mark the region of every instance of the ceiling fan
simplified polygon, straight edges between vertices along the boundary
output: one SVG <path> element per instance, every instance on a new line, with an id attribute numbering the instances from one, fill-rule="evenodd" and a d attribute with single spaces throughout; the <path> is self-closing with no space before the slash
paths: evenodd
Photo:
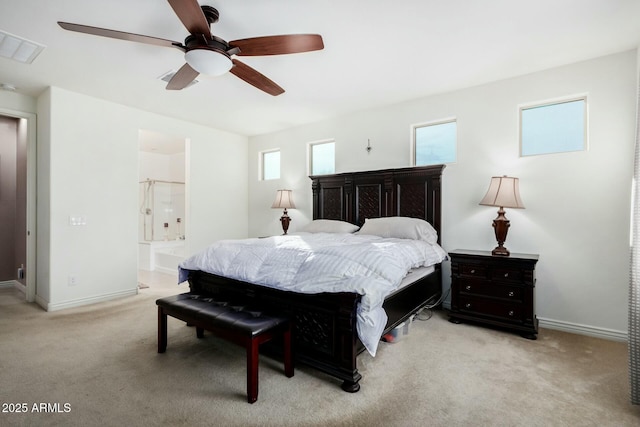
<path id="1" fill-rule="evenodd" d="M 253 68 L 231 56 L 256 56 L 289 54 L 320 50 L 324 48 L 322 37 L 316 34 L 301 34 L 266 36 L 242 39 L 228 42 L 211 34 L 210 26 L 219 20 L 219 12 L 212 6 L 200 6 L 196 0 L 167 0 L 171 7 L 190 34 L 183 43 L 154 37 L 65 22 L 57 22 L 61 27 L 67 30 L 130 41 L 175 48 L 185 52 L 185 63 L 168 82 L 166 90 L 180 90 L 188 86 L 199 74 L 212 75 L 221 75 L 229 71 L 242 80 L 271 95 L 276 96 L 284 92 L 283 88 Z"/>

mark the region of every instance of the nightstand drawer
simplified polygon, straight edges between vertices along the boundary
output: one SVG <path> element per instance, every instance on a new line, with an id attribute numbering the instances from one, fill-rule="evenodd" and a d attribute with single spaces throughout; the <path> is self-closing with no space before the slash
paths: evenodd
<path id="1" fill-rule="evenodd" d="M 472 294 L 504 299 L 512 301 L 521 302 L 523 291 L 522 287 L 496 285 L 489 282 L 478 281 L 459 279 L 459 291 L 461 295 L 466 294 Z"/>
<path id="2" fill-rule="evenodd" d="M 485 278 L 487 275 L 487 268 L 485 265 L 471 264 L 460 264 L 459 267 L 460 276 L 469 277 Z"/>
<path id="3" fill-rule="evenodd" d="M 516 282 L 521 282 L 523 279 L 523 275 L 522 270 L 518 269 L 512 269 L 506 268 L 494 267 L 491 272 L 491 279 L 494 280 Z"/>
<path id="4" fill-rule="evenodd" d="M 471 298 L 461 295 L 459 299 L 459 309 L 463 312 L 467 312 L 496 317 L 513 321 L 521 318 L 521 304 L 513 304 L 503 303 L 494 300 L 475 298 Z"/>

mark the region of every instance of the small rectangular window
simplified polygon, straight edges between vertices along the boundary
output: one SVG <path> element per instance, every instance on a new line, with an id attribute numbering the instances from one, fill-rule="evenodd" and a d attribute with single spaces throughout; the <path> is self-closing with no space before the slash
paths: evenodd
<path id="1" fill-rule="evenodd" d="M 335 141 L 324 141 L 326 142 L 310 143 L 310 167 L 311 175 L 323 175 L 335 173 Z"/>
<path id="2" fill-rule="evenodd" d="M 586 125 L 587 121 L 587 107 L 586 96 L 581 98 L 520 108 L 520 132 L 521 156 L 529 156 L 543 154 L 577 151 L 585 150 L 587 137 Z"/>
<path id="3" fill-rule="evenodd" d="M 272 151 L 261 152 L 262 162 L 262 179 L 265 180 L 280 179 L 280 150 L 274 150 Z"/>
<path id="4" fill-rule="evenodd" d="M 432 123 L 416 125 L 412 126 L 412 133 L 413 141 L 412 146 L 414 165 L 418 166 L 451 163 L 456 162 L 457 129 L 457 124 L 455 119 L 440 121 Z"/>

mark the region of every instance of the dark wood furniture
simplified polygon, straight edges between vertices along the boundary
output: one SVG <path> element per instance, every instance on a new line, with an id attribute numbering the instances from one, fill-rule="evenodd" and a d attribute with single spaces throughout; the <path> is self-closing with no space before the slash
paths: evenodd
<path id="1" fill-rule="evenodd" d="M 356 327 L 356 312 L 361 296 L 354 293 L 336 293 L 306 294 L 283 291 L 239 281 L 198 271 L 191 271 L 189 275 L 190 288 L 194 293 L 225 297 L 230 295 L 235 299 L 254 300 L 292 318 L 294 322 L 294 343 L 296 360 L 314 367 L 341 380 L 343 391 L 358 392 L 362 377 L 357 368 L 357 355 L 365 349 L 358 337 Z M 311 177 L 313 194 L 313 219 L 344 220 L 361 226 L 366 218 L 397 216 L 422 218 L 431 223 L 440 236 L 441 212 L 441 176 L 444 165 L 348 173 Z M 439 300 L 441 293 L 441 265 L 437 264 L 434 272 L 388 296 L 383 306 L 389 318 L 383 333 L 388 332 L 407 319 L 425 305 Z"/>
<path id="2" fill-rule="evenodd" d="M 527 339 L 536 339 L 538 331 L 538 322 L 535 312 L 534 290 L 535 286 L 535 268 L 539 255 L 529 254 L 512 254 L 508 256 L 493 256 L 490 251 L 456 250 L 449 253 L 451 264 L 451 300 L 450 321 L 458 324 L 462 320 L 477 322 L 518 331 Z"/>
<path id="3" fill-rule="evenodd" d="M 284 357 L 285 375 L 293 378 L 294 372 L 291 344 L 291 322 L 287 317 L 264 313 L 260 309 L 236 305 L 234 301 L 223 301 L 188 293 L 158 299 L 156 303 L 158 307 L 158 353 L 165 353 L 167 345 L 167 315 L 171 316 L 186 322 L 190 325 L 196 327 L 197 338 L 203 338 L 205 329 L 220 337 L 242 346 L 246 348 L 247 362 L 247 398 L 249 403 L 257 402 L 258 388 L 259 346 L 271 340 L 277 336 L 281 336 L 284 344 Z"/>

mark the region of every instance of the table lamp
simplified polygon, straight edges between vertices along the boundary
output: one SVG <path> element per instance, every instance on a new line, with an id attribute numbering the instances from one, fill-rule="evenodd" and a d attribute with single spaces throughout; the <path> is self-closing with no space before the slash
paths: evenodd
<path id="1" fill-rule="evenodd" d="M 507 236 L 508 229 L 510 226 L 510 222 L 505 216 L 504 207 L 524 209 L 524 206 L 521 200 L 519 192 L 519 178 L 509 177 L 505 176 L 499 177 L 492 177 L 488 190 L 486 194 L 479 204 L 482 205 L 499 207 L 497 218 L 493 220 L 493 225 L 498 246 L 492 250 L 492 255 L 501 256 L 509 256 L 510 253 L 507 248 L 503 246 Z"/>
<path id="2" fill-rule="evenodd" d="M 282 225 L 283 231 L 283 235 L 286 235 L 288 230 L 291 219 L 288 215 L 287 210 L 289 208 L 294 208 L 295 210 L 295 205 L 292 199 L 292 190 L 277 190 L 276 198 L 272 205 L 272 208 L 284 208 L 284 212 L 280 219 Z"/>

